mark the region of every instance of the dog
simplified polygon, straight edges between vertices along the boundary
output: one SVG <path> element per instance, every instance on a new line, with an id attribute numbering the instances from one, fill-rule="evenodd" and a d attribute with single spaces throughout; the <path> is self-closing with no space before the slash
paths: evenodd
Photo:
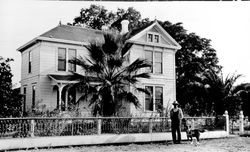
<path id="1" fill-rule="evenodd" d="M 185 131 L 187 136 L 187 140 L 191 142 L 191 144 L 195 143 L 196 147 L 199 143 L 200 139 L 200 133 L 202 133 L 206 131 L 205 129 L 191 129 L 191 126 L 189 125 L 187 125 L 186 120 L 181 121 L 183 122 L 184 128 Z M 196 138 L 193 138 L 194 137 Z"/>

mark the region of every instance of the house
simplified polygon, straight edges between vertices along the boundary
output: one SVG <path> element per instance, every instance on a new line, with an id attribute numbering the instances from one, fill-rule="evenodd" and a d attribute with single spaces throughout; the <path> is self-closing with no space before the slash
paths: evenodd
<path id="1" fill-rule="evenodd" d="M 68 62 L 72 58 L 80 56 L 87 56 L 87 51 L 84 45 L 88 45 L 90 41 L 102 38 L 103 31 L 99 30 L 95 30 L 87 28 L 75 26 L 70 26 L 60 24 L 54 28 L 35 38 L 17 49 L 21 54 L 22 58 L 21 69 L 21 91 L 24 96 L 24 111 L 29 111 L 38 105 L 45 105 L 48 110 L 58 109 L 67 110 L 69 104 L 77 101 L 81 95 L 78 90 L 70 86 L 75 83 L 77 83 L 79 78 L 84 72 L 81 68 Z M 140 109 L 135 109 L 134 105 L 129 105 L 126 110 L 132 114 L 139 114 L 146 115 L 158 112 L 160 106 L 156 105 L 162 105 L 161 108 L 167 108 L 176 98 L 175 58 L 176 51 L 182 47 L 165 31 L 157 21 L 144 28 L 136 31 L 135 30 L 133 36 L 126 41 L 132 45 L 129 51 L 124 54 L 128 57 L 128 62 L 132 62 L 138 58 L 144 58 L 150 60 L 153 66 L 150 70 L 151 74 L 151 78 L 146 80 L 141 80 L 139 85 L 146 88 L 152 92 L 152 96 L 141 93 L 136 94 L 142 105 Z M 122 24 L 122 32 L 124 33 L 128 32 L 128 23 L 124 21 Z M 82 104 L 83 112 L 89 113 L 89 109 L 86 104 Z"/>

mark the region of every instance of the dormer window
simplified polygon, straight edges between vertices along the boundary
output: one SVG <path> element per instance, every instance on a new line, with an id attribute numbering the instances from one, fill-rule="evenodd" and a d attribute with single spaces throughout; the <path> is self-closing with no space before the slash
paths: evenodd
<path id="1" fill-rule="evenodd" d="M 160 39 L 159 41 L 159 34 L 157 33 L 151 33 L 151 32 L 147 34 L 147 40 L 148 42 L 159 43 Z"/>

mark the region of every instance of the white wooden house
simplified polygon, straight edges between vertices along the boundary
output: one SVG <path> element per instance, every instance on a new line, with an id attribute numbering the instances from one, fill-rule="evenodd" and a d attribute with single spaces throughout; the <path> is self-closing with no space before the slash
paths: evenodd
<path id="1" fill-rule="evenodd" d="M 77 101 L 81 94 L 75 89 L 69 86 L 73 83 L 77 83 L 78 75 L 72 74 L 72 71 L 81 74 L 84 72 L 79 67 L 69 63 L 68 60 L 74 57 L 82 56 L 86 56 L 87 52 L 83 45 L 88 45 L 91 40 L 100 39 L 102 36 L 103 31 L 75 26 L 62 25 L 60 24 L 54 28 L 35 38 L 17 49 L 21 54 L 22 58 L 21 69 L 21 91 L 24 95 L 24 111 L 28 111 L 38 105 L 45 105 L 45 109 L 52 110 L 56 108 L 66 107 L 67 110 L 69 100 Z M 127 42 L 131 43 L 132 45 L 131 49 L 126 54 L 129 62 L 132 62 L 138 58 L 145 58 L 151 61 L 153 65 L 151 71 L 151 78 L 146 80 L 141 80 L 139 86 L 148 88 L 152 92 L 152 96 L 141 93 L 136 94 L 142 105 L 140 109 L 136 109 L 132 104 L 127 107 L 127 111 L 132 114 L 152 114 L 157 113 L 157 107 L 155 103 L 160 103 L 165 108 L 170 105 L 176 98 L 175 56 L 176 51 L 181 48 L 179 44 L 163 29 L 157 21 L 133 35 Z M 82 112 L 89 112 L 89 109 L 85 103 Z M 123 25 L 121 30 L 126 32 L 127 25 Z"/>

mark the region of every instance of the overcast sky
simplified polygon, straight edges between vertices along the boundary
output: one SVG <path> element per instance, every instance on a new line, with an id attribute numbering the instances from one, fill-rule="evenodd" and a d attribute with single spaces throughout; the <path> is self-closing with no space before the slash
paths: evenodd
<path id="1" fill-rule="evenodd" d="M 13 83 L 19 85 L 21 69 L 21 53 L 16 51 L 16 49 L 32 39 L 57 26 L 60 20 L 64 24 L 72 22 L 74 17 L 78 16 L 81 8 L 87 8 L 91 4 L 97 4 L 102 5 L 109 10 L 116 11 L 118 7 L 126 9 L 131 6 L 140 12 L 143 18 L 149 17 L 152 20 L 156 18 L 163 21 L 167 20 L 173 23 L 182 22 L 184 27 L 189 32 L 194 32 L 198 35 L 212 40 L 212 47 L 216 49 L 220 62 L 219 64 L 223 66 L 223 73 L 226 77 L 227 74 L 236 72 L 245 75 L 237 82 L 250 82 L 250 2 L 175 2 L 95 2 L 67 1 L 44 1 L 18 0 L 14 1 L 0 0 L 0 56 L 14 58 L 15 61 L 11 64 L 12 72 L 14 74 Z"/>

